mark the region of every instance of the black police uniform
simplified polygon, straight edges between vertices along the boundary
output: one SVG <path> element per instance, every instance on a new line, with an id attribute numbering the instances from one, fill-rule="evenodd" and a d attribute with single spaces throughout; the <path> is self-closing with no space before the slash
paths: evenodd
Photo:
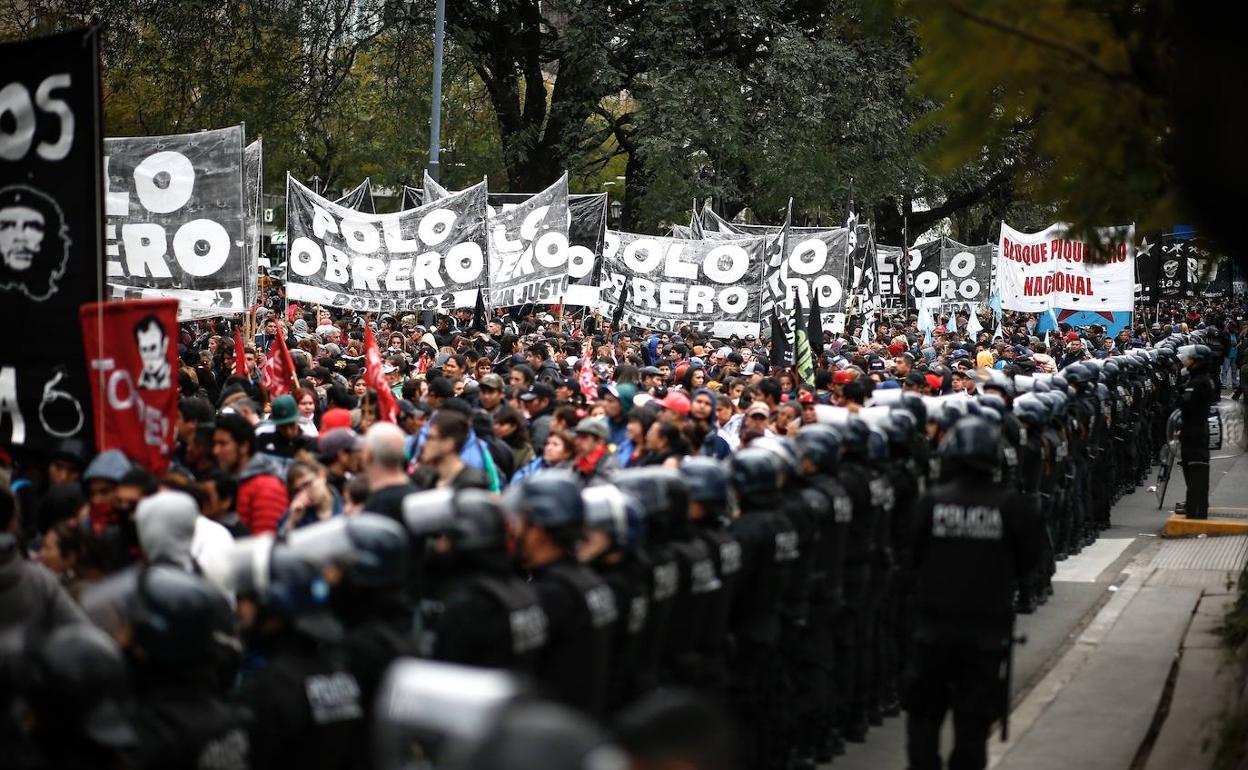
<path id="1" fill-rule="evenodd" d="M 554 698 L 591 715 L 600 716 L 605 713 L 611 637 L 618 614 L 611 589 L 599 576 L 569 556 L 535 568 L 532 572 L 533 584 L 548 622 L 548 640 L 538 653 L 536 673 L 539 680 L 548 686 Z"/>
<path id="2" fill-rule="evenodd" d="M 1179 398 L 1179 407 L 1182 419 L 1182 426 L 1179 437 L 1182 466 L 1187 489 L 1185 511 L 1186 518 L 1199 519 L 1207 518 L 1210 470 L 1208 419 L 1209 410 L 1217 398 L 1214 381 L 1202 365 L 1201 369 L 1193 371 Z"/>

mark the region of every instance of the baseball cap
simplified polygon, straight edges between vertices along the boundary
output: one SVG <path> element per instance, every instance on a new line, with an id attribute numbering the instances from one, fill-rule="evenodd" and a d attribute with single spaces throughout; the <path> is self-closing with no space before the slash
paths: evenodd
<path id="1" fill-rule="evenodd" d="M 293 396 L 287 395 L 282 395 L 272 401 L 270 420 L 274 426 L 281 426 L 291 424 L 297 422 L 299 418 L 298 408 Z"/>
<path id="2" fill-rule="evenodd" d="M 609 433 L 606 423 L 602 418 L 587 417 L 580 420 L 575 429 L 575 433 L 592 435 L 604 440 L 608 439 Z"/>
<path id="3" fill-rule="evenodd" d="M 847 370 L 840 370 L 833 374 L 833 383 L 837 385 L 842 385 L 853 381 L 854 375 Z"/>
<path id="4" fill-rule="evenodd" d="M 326 432 L 341 428 L 349 428 L 351 425 L 351 414 L 349 410 L 337 407 L 328 410 L 322 415 L 321 422 L 321 430 Z"/>
<path id="5" fill-rule="evenodd" d="M 660 403 L 661 406 L 676 412 L 681 415 L 688 415 L 691 407 L 689 399 L 683 393 L 676 391 L 672 391 L 665 396 Z"/>
<path id="6" fill-rule="evenodd" d="M 926 375 L 926 382 L 929 388 L 935 390 L 940 390 L 943 386 L 943 378 L 936 374 L 930 373 Z"/>
<path id="7" fill-rule="evenodd" d="M 770 417 L 770 408 L 765 402 L 756 401 L 749 406 L 745 412 L 746 416 L 761 415 L 765 417 Z"/>
<path id="8" fill-rule="evenodd" d="M 1074 341 L 1079 339 L 1079 335 L 1073 331 L 1069 331 L 1065 336 L 1065 340 L 1069 342 L 1070 341 Z"/>
<path id="9" fill-rule="evenodd" d="M 332 460 L 340 451 L 359 451 L 361 442 L 358 435 L 349 428 L 336 428 L 318 436 L 318 455 L 325 460 Z"/>
<path id="10" fill-rule="evenodd" d="M 620 394 L 616 385 L 605 383 L 598 386 L 598 394 L 599 398 L 609 395 L 615 397 L 616 399 L 620 399 Z"/>
<path id="11" fill-rule="evenodd" d="M 499 391 L 504 390 L 505 386 L 502 379 L 498 374 L 491 373 L 481 377 L 478 381 L 478 387 L 481 389 L 487 389 Z"/>
<path id="12" fill-rule="evenodd" d="M 639 374 L 642 376 L 656 376 L 661 375 L 661 371 L 656 366 L 645 366 L 640 369 Z"/>
<path id="13" fill-rule="evenodd" d="M 535 383 L 529 390 L 520 396 L 521 401 L 531 401 L 543 398 L 551 400 L 555 399 L 555 393 L 552 387 L 545 383 Z"/>

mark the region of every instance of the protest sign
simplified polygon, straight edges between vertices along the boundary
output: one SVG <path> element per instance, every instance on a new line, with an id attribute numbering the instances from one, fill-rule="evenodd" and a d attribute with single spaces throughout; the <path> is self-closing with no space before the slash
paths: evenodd
<path id="1" fill-rule="evenodd" d="M 1098 264 L 1088 261 L 1088 244 L 1066 238 L 1067 226 L 1059 223 L 1036 233 L 1021 233 L 1002 222 L 996 277 L 1003 309 L 1027 312 L 1040 312 L 1058 308 L 1099 312 L 1131 310 L 1133 306 L 1135 278 L 1134 265 L 1134 225 L 1104 234 L 1116 243 Z"/>
<path id="2" fill-rule="evenodd" d="M 0 46 L 0 113 L 4 118 L 0 141 L 0 322 L 16 342 L 0 347 L 0 445 L 8 449 L 53 450 L 63 439 L 91 436 L 89 382 L 83 354 L 82 328 L 74 320 L 82 304 L 99 298 L 103 172 L 101 145 L 98 28 L 94 28 Z M 37 330 L 37 343 L 29 336 Z"/>
<path id="3" fill-rule="evenodd" d="M 243 276 L 244 304 L 249 310 L 256 302 L 258 270 L 261 252 L 261 213 L 263 174 L 263 157 L 262 140 L 258 139 L 245 147 L 243 156 L 244 170 L 246 257 Z"/>
<path id="4" fill-rule="evenodd" d="M 565 173 L 553 186 L 513 206 L 505 208 L 489 216 L 489 307 L 505 307 L 531 303 L 554 303 L 560 301 L 568 282 L 568 211 L 567 178 Z"/>
<path id="5" fill-rule="evenodd" d="M 232 314 L 246 310 L 243 285 L 247 251 L 246 212 L 243 177 L 243 127 L 236 127 L 172 136 L 105 139 L 106 208 L 105 251 L 107 278 L 112 298 L 178 298 L 180 319 Z"/>
<path id="6" fill-rule="evenodd" d="M 672 331 L 684 325 L 720 336 L 759 334 L 763 265 L 767 238 L 742 239 L 722 242 L 686 240 L 608 231 L 604 248 L 602 312 L 608 315 L 616 310 L 624 291 L 622 319 L 630 325 Z"/>
<path id="7" fill-rule="evenodd" d="M 943 305 L 961 305 L 986 302 L 991 292 L 991 275 L 994 249 L 992 245 L 968 246 L 948 238 L 943 238 L 940 259 L 941 283 L 941 300 Z"/>
<path id="8" fill-rule="evenodd" d="M 159 476 L 166 471 L 172 458 L 179 397 L 177 300 L 156 299 L 86 304 L 80 310 L 80 321 L 93 385 L 91 389 L 95 419 L 95 443 L 97 450 L 119 449 L 131 460 Z"/>
<path id="9" fill-rule="evenodd" d="M 289 242 L 287 296 L 292 299 L 368 311 L 448 310 L 473 305 L 478 288 L 486 287 L 486 192 L 484 182 L 415 209 L 387 214 L 367 214 L 345 208 L 325 199 L 287 175 L 287 227 Z"/>

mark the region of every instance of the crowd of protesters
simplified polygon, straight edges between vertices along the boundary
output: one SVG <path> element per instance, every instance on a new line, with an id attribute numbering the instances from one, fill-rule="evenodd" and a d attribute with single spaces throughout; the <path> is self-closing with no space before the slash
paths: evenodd
<path id="1" fill-rule="evenodd" d="M 0 529 L 12 534 L 12 547 L 0 556 L 0 655 L 16 655 L 35 618 L 51 630 L 83 615 L 76 601 L 138 564 L 189 563 L 210 583 L 238 588 L 227 544 L 258 534 L 288 539 L 305 527 L 369 513 L 404 521 L 404 500 L 426 490 L 510 492 L 557 468 L 585 487 L 608 484 L 627 468 L 681 469 L 691 456 L 725 460 L 774 439 L 793 441 L 830 406 L 856 414 L 889 390 L 921 396 L 977 397 L 1007 378 L 1053 375 L 1085 361 L 1109 362 L 1198 330 L 1218 386 L 1238 400 L 1248 379 L 1243 300 L 1190 301 L 1181 306 L 1144 309 L 1116 336 L 1097 326 L 1037 331 L 1044 318 L 1033 314 L 935 313 L 930 331 L 919 329 L 920 314 L 902 309 L 878 312 L 867 332 L 857 325 L 814 341 L 814 368 L 804 379 L 794 367 L 773 359 L 771 339 L 751 335 L 720 337 L 684 326 L 670 332 L 612 327 L 608 315 L 542 306 L 497 312 L 483 319 L 469 307 L 434 316 L 343 311 L 287 301 L 280 286 L 269 286 L 254 314 L 255 333 L 243 342 L 244 365 L 236 363 L 235 320 L 211 319 L 183 324 L 179 341 L 181 395 L 172 463 L 159 477 L 114 450 L 99 453 L 77 440 L 65 440 L 53 455 L 35 461 L 1 453 Z M 262 385 L 261 366 L 280 336 L 291 352 L 297 380 L 288 393 L 272 398 Z M 371 326 L 383 359 L 383 375 L 398 406 L 395 422 L 383 425 L 380 399 L 367 374 L 365 326 Z M 290 766 L 353 766 L 337 757 L 330 736 L 291 751 Z M 277 767 L 282 748 L 260 745 L 252 734 L 252 765 Z M 244 662 L 242 698 L 255 709 L 267 701 L 247 684 Z M 134 765 L 159 768 L 164 754 L 147 753 Z M 1077 550 L 1082 533 L 1073 533 L 1069 545 Z M 1019 607 L 1034 609 L 1034 595 Z"/>

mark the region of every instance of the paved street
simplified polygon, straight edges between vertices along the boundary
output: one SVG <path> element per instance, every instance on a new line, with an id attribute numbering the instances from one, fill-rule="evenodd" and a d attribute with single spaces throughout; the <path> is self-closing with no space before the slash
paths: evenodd
<path id="1" fill-rule="evenodd" d="M 1151 726 L 1175 657 L 1195 617 L 1220 616 L 1233 589 L 1231 579 L 1248 554 L 1248 537 L 1170 540 L 1159 537 L 1169 511 L 1184 494 L 1182 473 L 1177 467 L 1161 511 L 1150 487 L 1157 471 L 1154 467 L 1148 483 L 1123 499 L 1113 508 L 1112 525 L 1094 545 L 1058 564 L 1053 597 L 1033 615 L 1019 617 L 1018 629 L 1028 640 L 1016 652 L 1010 743 L 1004 745 L 995 731 L 990 746 L 990 766 L 1015 770 L 1130 767 Z M 853 745 L 829 767 L 880 770 L 905 767 L 904 714 L 872 729 L 865 744 Z M 1213 452 L 1210 505 L 1248 507 L 1248 455 L 1236 446 Z M 1242 417 L 1237 403 L 1223 399 L 1222 412 L 1234 435 L 1242 436 Z M 1186 738 L 1162 727 L 1154 752 L 1173 751 L 1172 744 Z M 1217 667 L 1197 658 L 1214 675 Z"/>

